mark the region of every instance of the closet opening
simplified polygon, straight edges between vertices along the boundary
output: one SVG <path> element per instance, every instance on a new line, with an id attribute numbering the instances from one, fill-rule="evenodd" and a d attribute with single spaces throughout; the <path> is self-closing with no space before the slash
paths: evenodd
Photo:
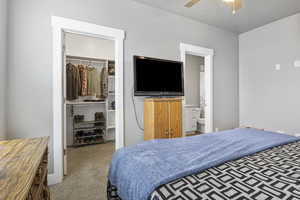
<path id="1" fill-rule="evenodd" d="M 101 174 L 109 168 L 102 161 L 106 162 L 115 150 L 124 147 L 124 125 L 123 92 L 123 72 L 124 44 L 125 32 L 122 30 L 76 20 L 54 16 L 51 17 L 53 44 L 53 127 L 52 150 L 50 147 L 50 156 L 53 156 L 53 168 L 48 176 L 49 184 L 52 185 L 63 182 L 75 180 L 70 179 L 72 172 L 67 161 L 73 157 L 68 158 L 68 147 L 72 148 L 79 151 L 90 147 L 104 146 L 107 144 L 112 144 L 107 156 L 100 154 L 106 151 L 93 151 L 85 153 L 82 151 L 82 156 L 74 163 L 79 166 L 75 171 L 78 180 L 73 184 L 77 183 L 79 188 L 83 188 L 82 177 L 90 178 L 95 181 L 90 188 L 99 187 L 99 181 L 104 178 Z M 85 65 L 79 67 L 81 71 L 87 68 L 84 72 L 90 76 L 84 75 L 85 85 L 84 91 L 77 85 L 82 90 L 75 93 L 77 89 L 67 91 L 67 86 L 76 85 L 76 73 L 67 74 L 67 64 L 70 64 L 69 70 L 76 70 L 73 65 Z M 95 174 L 89 173 L 85 174 L 84 166 L 93 169 L 90 171 L 96 170 Z M 71 77 L 75 74 L 74 82 L 67 83 L 67 75 Z M 98 154 L 97 159 L 101 158 L 102 163 L 94 162 L 95 154 Z M 97 75 L 102 72 L 103 78 L 99 80 Z M 56 185 L 58 189 L 63 187 L 63 183 Z M 73 137 L 73 132 L 80 132 Z M 98 86 L 99 81 L 101 82 L 100 89 Z M 115 88 L 111 91 L 108 87 Z M 86 162 L 81 162 L 83 157 Z M 87 41 L 83 43 L 79 41 Z"/>
<path id="2" fill-rule="evenodd" d="M 105 180 L 101 180 L 107 173 L 107 167 L 115 150 L 115 138 L 116 132 L 115 128 L 116 120 L 115 114 L 116 110 L 115 89 L 115 41 L 73 33 L 63 32 L 64 42 L 64 75 L 63 79 L 64 106 L 64 144 L 65 148 L 64 169 L 65 181 L 77 182 L 80 187 L 80 182 L 85 183 L 90 182 L 91 179 L 97 181 L 105 183 Z M 94 176 L 98 176 L 96 180 Z M 87 179 L 90 181 L 83 181 Z"/>
<path id="3" fill-rule="evenodd" d="M 108 167 L 113 154 L 117 147 L 116 142 L 116 124 L 117 119 L 116 114 L 117 109 L 116 102 L 116 96 L 119 98 L 116 88 L 116 72 L 118 65 L 116 65 L 116 41 L 111 39 L 107 39 L 84 34 L 62 31 L 62 87 L 63 105 L 61 122 L 62 126 L 63 158 L 63 182 L 54 186 L 53 185 L 52 190 L 60 190 L 54 194 L 61 195 L 56 198 L 59 198 L 66 194 L 68 199 L 76 199 L 75 194 L 68 190 L 68 185 L 73 185 L 74 188 L 87 188 L 88 190 L 95 188 L 97 193 L 106 193 L 106 179 L 108 171 Z"/>

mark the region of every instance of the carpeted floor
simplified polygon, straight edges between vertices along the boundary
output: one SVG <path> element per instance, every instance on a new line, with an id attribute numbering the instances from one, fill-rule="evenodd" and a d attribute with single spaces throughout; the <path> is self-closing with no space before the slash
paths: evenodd
<path id="1" fill-rule="evenodd" d="M 109 165 L 112 155 L 114 151 L 114 143 L 105 143 L 107 144 L 94 145 L 76 148 L 68 148 L 68 174 L 62 183 L 55 185 L 50 187 L 51 196 L 51 200 L 106 200 L 106 186 L 107 176 Z"/>

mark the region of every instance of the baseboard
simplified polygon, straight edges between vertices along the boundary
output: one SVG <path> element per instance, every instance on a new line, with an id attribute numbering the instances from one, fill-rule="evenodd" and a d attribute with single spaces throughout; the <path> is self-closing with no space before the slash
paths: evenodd
<path id="1" fill-rule="evenodd" d="M 56 177 L 54 173 L 50 174 L 48 174 L 48 185 L 51 186 L 49 185 L 54 185 L 62 182 L 60 181 L 62 180 L 60 180 Z"/>

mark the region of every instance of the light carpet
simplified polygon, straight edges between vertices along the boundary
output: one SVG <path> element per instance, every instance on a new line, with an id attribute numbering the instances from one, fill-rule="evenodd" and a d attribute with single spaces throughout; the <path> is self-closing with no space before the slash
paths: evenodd
<path id="1" fill-rule="evenodd" d="M 107 143 L 105 144 L 93 145 L 89 146 L 74 148 L 68 148 L 68 161 L 67 159 L 68 167 L 68 175 L 65 177 L 63 182 L 59 184 L 50 187 L 51 196 L 51 200 L 106 200 L 106 187 L 107 175 L 109 166 L 114 150 L 114 143 Z"/>

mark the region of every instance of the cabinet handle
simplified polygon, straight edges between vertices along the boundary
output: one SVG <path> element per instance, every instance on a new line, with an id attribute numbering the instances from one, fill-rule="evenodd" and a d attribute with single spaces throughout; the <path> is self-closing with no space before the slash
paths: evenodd
<path id="1" fill-rule="evenodd" d="M 168 129 L 165 130 L 165 135 L 168 136 L 169 134 Z"/>
<path id="2" fill-rule="evenodd" d="M 170 131 L 170 135 L 172 138 L 173 134 L 173 129 L 171 127 Z"/>

